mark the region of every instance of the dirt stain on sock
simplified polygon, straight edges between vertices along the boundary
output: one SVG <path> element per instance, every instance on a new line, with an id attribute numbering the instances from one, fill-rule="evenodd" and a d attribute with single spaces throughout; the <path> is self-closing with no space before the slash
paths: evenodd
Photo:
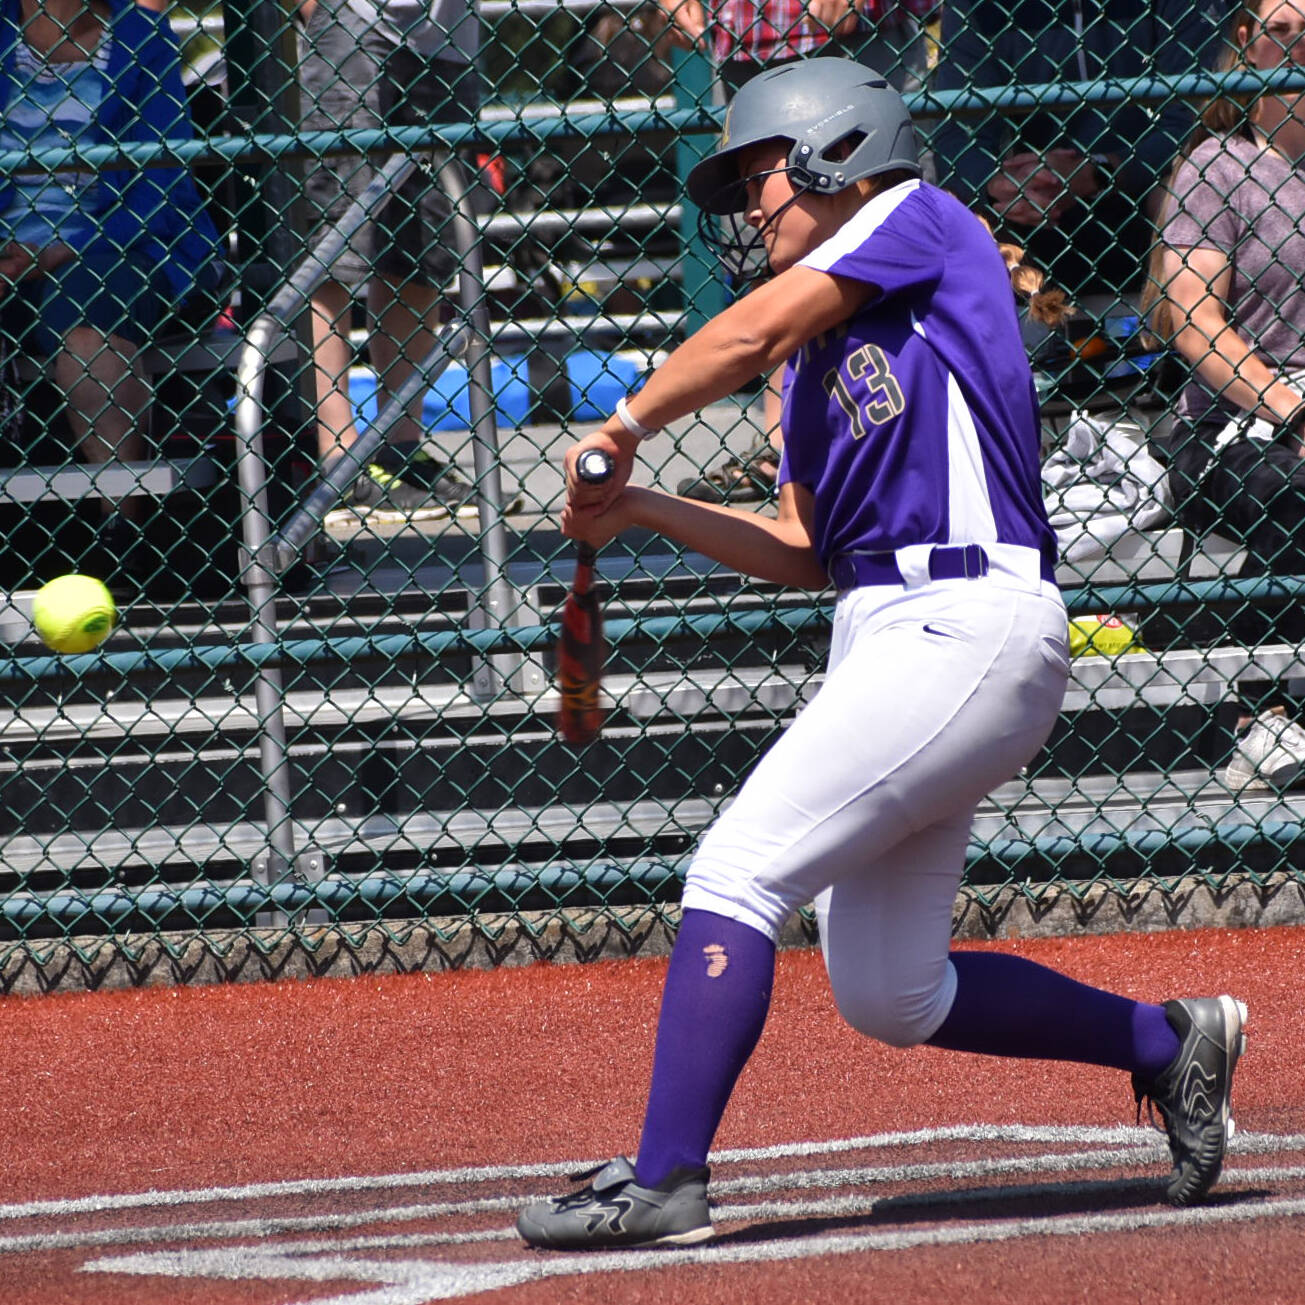
<path id="1" fill-rule="evenodd" d="M 724 974 L 728 966 L 728 956 L 725 946 L 718 944 L 709 944 L 703 948 L 703 953 L 707 961 L 707 978 L 717 978 Z"/>

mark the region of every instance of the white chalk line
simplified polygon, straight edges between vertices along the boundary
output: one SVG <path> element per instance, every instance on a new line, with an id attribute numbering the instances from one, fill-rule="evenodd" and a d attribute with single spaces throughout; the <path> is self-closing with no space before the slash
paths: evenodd
<path id="1" fill-rule="evenodd" d="M 138 1193 L 89 1195 L 84 1197 L 0 1204 L 0 1220 L 188 1204 L 254 1200 L 276 1197 L 454 1184 L 469 1184 L 535 1177 L 558 1177 L 606 1162 L 610 1156 L 561 1162 L 465 1167 L 379 1175 L 356 1175 L 263 1182 L 236 1186 L 165 1190 L 153 1189 Z M 989 1143 L 1050 1143 L 1145 1144 L 1154 1140 L 1155 1130 L 1143 1127 L 984 1125 L 951 1126 L 823 1141 L 803 1141 L 713 1152 L 709 1160 L 716 1165 L 958 1141 Z M 1305 1150 L 1304 1133 L 1298 1143 Z"/>
<path id="2" fill-rule="evenodd" d="M 745 1236 L 694 1248 L 571 1255 L 537 1255 L 471 1262 L 436 1259 L 440 1247 L 519 1243 L 512 1225 L 348 1234 L 375 1225 L 463 1219 L 513 1212 L 531 1198 L 523 1189 L 505 1193 L 501 1186 L 571 1172 L 582 1162 L 433 1171 L 436 1182 L 499 1182 L 496 1193 L 455 1201 L 397 1204 L 370 1209 L 115 1228 L 53 1229 L 0 1238 L 0 1252 L 100 1249 L 82 1271 L 156 1277 L 359 1283 L 358 1290 L 300 1301 L 298 1305 L 423 1305 L 557 1277 L 646 1270 L 684 1265 L 725 1265 L 999 1241 L 1038 1235 L 1082 1235 L 1135 1229 L 1292 1218 L 1305 1212 L 1305 1197 L 1264 1192 L 1267 1187 L 1305 1180 L 1305 1165 L 1227 1165 L 1223 1201 L 1193 1210 L 1144 1209 L 1017 1218 L 993 1218 L 994 1209 L 1022 1201 L 1094 1202 L 1158 1194 L 1169 1159 L 1162 1139 L 1150 1129 L 981 1125 L 716 1152 L 713 1218 L 721 1228 L 757 1224 L 754 1241 Z M 742 1174 L 728 1172 L 732 1165 L 934 1144 L 941 1142 L 1016 1146 L 1020 1152 L 967 1159 Z M 261 1184 L 226 1189 L 126 1195 L 135 1208 L 245 1198 L 343 1194 L 414 1186 L 430 1173 Z M 772 1238 L 767 1222 L 839 1218 L 889 1220 L 895 1225 Z M 1270 1157 L 1305 1150 L 1305 1135 L 1249 1133 L 1235 1137 L 1230 1153 Z M 1113 1171 L 1109 1178 L 1000 1184 L 1004 1176 L 1070 1175 L 1095 1169 Z M 122 1208 L 98 1203 L 41 1202 L 42 1213 L 84 1214 Z M 228 1244 L 104 1254 L 110 1248 L 205 1241 Z M 926 1191 L 857 1191 L 857 1189 L 942 1181 Z M 899 1226 L 910 1215 L 931 1220 L 930 1226 Z"/>
<path id="3" fill-rule="evenodd" d="M 0 1255 L 163 1242 L 262 1239 L 300 1232 L 308 1233 L 515 1210 L 532 1198 L 530 1193 L 517 1193 L 449 1202 L 430 1202 L 339 1212 L 63 1231 L 51 1230 L 0 1237 Z M 1005 1175 L 1069 1172 L 1091 1169 L 1126 1169 L 1168 1162 L 1165 1148 L 1151 1144 L 1143 1148 L 1115 1148 L 1006 1157 L 977 1161 L 947 1161 L 871 1167 L 808 1170 L 713 1180 L 713 1196 L 894 1184 L 935 1180 L 955 1181 L 995 1178 Z M 1284 1151 L 1275 1135 L 1241 1135 L 1242 1150 L 1267 1153 Z M 1305 1177 L 1305 1166 L 1297 1170 L 1279 1168 L 1277 1181 L 1288 1181 L 1287 1174 Z M 1257 1169 L 1241 1170 L 1228 1168 L 1228 1180 L 1241 1173 L 1264 1176 L 1268 1171 Z"/>
<path id="4" fill-rule="evenodd" d="M 1052 1194 L 1060 1200 L 1140 1192 L 1154 1193 L 1158 1185 L 1157 1178 L 1129 1178 L 941 1190 L 883 1196 L 846 1195 L 798 1200 L 774 1200 L 712 1205 L 712 1219 L 715 1226 L 755 1222 L 761 1219 L 862 1216 L 885 1210 L 898 1212 L 1032 1199 L 1045 1200 Z M 280 1242 L 263 1242 L 260 1249 L 286 1255 L 369 1250 L 406 1249 L 487 1241 L 520 1239 L 514 1225 L 465 1233 L 436 1232 L 370 1235 L 350 1238 L 304 1238 Z M 1225 1182 L 1280 1182 L 1305 1179 L 1305 1166 L 1227 1170 Z M 777 1178 L 772 1185 L 778 1189 L 787 1185 Z"/>
<path id="5" fill-rule="evenodd" d="M 273 1181 L 235 1186 L 161 1190 L 0 1204 L 0 1221 L 157 1207 L 317 1195 L 455 1184 L 472 1184 L 538 1177 L 562 1177 L 606 1162 L 610 1156 L 559 1162 L 468 1167 L 398 1173 Z M 764 1147 L 718 1150 L 709 1157 L 713 1166 L 960 1141 L 994 1144 L 1065 1144 L 1088 1143 L 1153 1147 L 1159 1134 L 1147 1127 L 984 1125 L 952 1126 L 821 1141 L 800 1141 Z M 1238 1132 L 1229 1149 L 1233 1153 L 1249 1150 L 1258 1136 L 1273 1138 L 1273 1151 L 1305 1150 L 1305 1134 L 1265 1135 Z"/>
<path id="6" fill-rule="evenodd" d="M 272 1237 L 287 1232 L 353 1228 L 377 1223 L 413 1221 L 517 1208 L 531 1198 L 526 1192 L 451 1202 L 431 1202 L 308 1215 L 265 1216 L 249 1219 L 18 1234 L 0 1238 L 0 1253 L 9 1253 L 168 1241 Z M 939 1177 L 980 1176 L 1081 1167 L 1103 1167 L 1152 1162 L 1163 1154 L 1147 1134 L 1145 1148 L 998 1158 L 985 1161 L 918 1164 L 850 1169 L 785 1172 L 781 1175 L 717 1179 L 712 1190 L 721 1194 L 768 1191 L 778 1188 L 824 1187 L 917 1180 Z"/>
<path id="7" fill-rule="evenodd" d="M 1016 1240 L 1027 1237 L 1080 1236 L 1153 1228 L 1198 1227 L 1297 1217 L 1305 1213 L 1305 1198 L 1253 1199 L 1183 1210 L 1127 1211 L 1098 1214 L 981 1221 L 933 1228 L 891 1229 L 711 1245 L 693 1248 L 528 1257 L 489 1263 L 443 1263 L 424 1260 L 366 1260 L 337 1255 L 304 1258 L 252 1248 L 158 1252 L 105 1258 L 84 1265 L 87 1272 L 240 1280 L 276 1278 L 309 1282 L 350 1281 L 380 1285 L 367 1290 L 305 1301 L 301 1305 L 420 1305 L 556 1277 L 646 1271 L 674 1267 L 742 1264 Z"/>

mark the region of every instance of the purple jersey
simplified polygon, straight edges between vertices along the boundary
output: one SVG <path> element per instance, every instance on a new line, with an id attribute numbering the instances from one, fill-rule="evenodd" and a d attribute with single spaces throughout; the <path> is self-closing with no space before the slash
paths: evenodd
<path id="1" fill-rule="evenodd" d="M 874 285 L 880 292 L 837 330 L 814 338 L 790 360 L 784 379 L 782 480 L 810 488 L 815 498 L 814 545 L 824 564 L 844 553 L 885 552 L 916 544 L 1004 543 L 1037 549 L 1049 571 L 1057 553 L 1041 497 L 1039 415 L 1030 366 L 1022 343 L 1008 270 L 991 234 L 957 199 L 934 187 L 912 180 L 873 197 L 842 229 L 801 261 L 803 266 Z"/>

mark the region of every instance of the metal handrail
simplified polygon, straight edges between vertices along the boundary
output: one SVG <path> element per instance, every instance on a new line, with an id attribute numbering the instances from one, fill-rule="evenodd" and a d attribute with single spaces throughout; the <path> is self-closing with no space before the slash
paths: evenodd
<path id="1" fill-rule="evenodd" d="M 459 298 L 463 316 L 442 330 L 432 349 L 375 419 L 366 437 L 344 451 L 283 531 L 274 536 L 268 504 L 268 472 L 262 437 L 266 416 L 261 396 L 271 345 L 307 307 L 314 292 L 386 195 L 399 188 L 414 169 L 427 165 L 412 155 L 394 154 L 334 227 L 300 264 L 248 329 L 237 368 L 237 399 L 235 407 L 236 463 L 243 503 L 242 530 L 246 559 L 243 577 L 252 613 L 252 649 L 272 650 L 280 643 L 275 603 L 279 576 L 293 564 L 345 491 L 364 471 L 372 452 L 406 413 L 411 403 L 455 357 L 464 357 L 471 380 L 470 401 L 477 490 L 483 527 L 480 538 L 484 575 L 480 606 L 489 624 L 503 624 L 515 607 L 507 574 L 507 543 L 502 508 L 497 431 L 489 353 L 489 322 L 478 230 L 471 218 L 461 165 L 453 155 L 441 152 L 438 178 L 453 206 L 452 236 L 459 253 Z M 270 661 L 260 666 L 254 690 L 269 856 L 258 876 L 272 883 L 295 868 L 299 854 L 293 827 L 283 691 L 279 668 Z M 484 674 L 479 682 L 482 693 L 497 691 L 492 675 Z"/>

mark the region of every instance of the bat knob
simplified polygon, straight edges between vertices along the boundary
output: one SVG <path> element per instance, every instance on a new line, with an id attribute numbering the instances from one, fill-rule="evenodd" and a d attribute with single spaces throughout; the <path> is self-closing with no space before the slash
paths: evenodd
<path id="1" fill-rule="evenodd" d="M 600 484 L 608 480 L 614 473 L 615 467 L 613 459 L 604 451 L 596 448 L 587 450 L 580 455 L 576 464 L 576 476 L 587 484 Z"/>

